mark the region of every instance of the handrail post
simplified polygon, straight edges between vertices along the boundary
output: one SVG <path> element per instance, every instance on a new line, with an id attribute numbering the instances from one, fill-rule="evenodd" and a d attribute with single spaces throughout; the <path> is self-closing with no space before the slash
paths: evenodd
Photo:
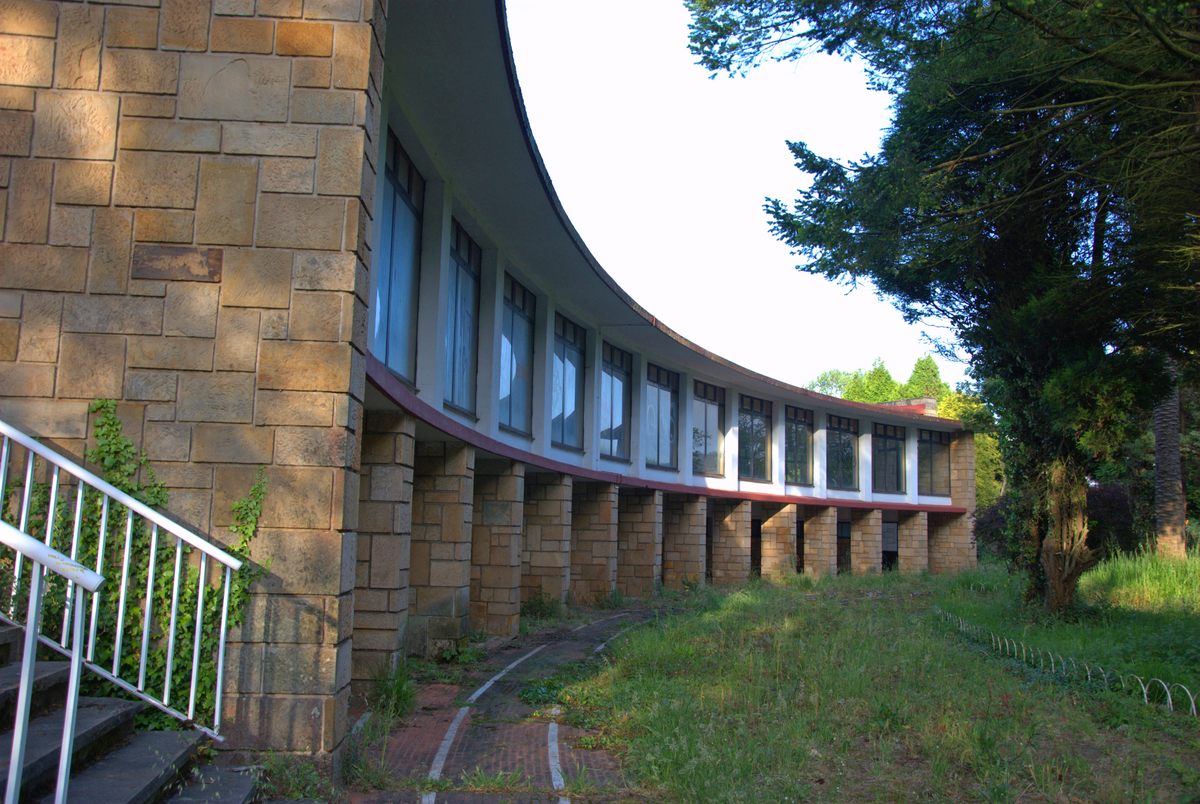
<path id="1" fill-rule="evenodd" d="M 56 804 L 65 804 L 66 800 L 73 752 L 74 735 L 76 724 L 82 665 L 82 648 L 84 589 L 77 583 L 74 588 L 74 596 L 70 672 L 66 704 L 55 798 Z"/>
<path id="2" fill-rule="evenodd" d="M 31 577 L 24 643 L 22 653 L 22 668 L 13 734 L 13 738 L 5 798 L 6 804 L 15 804 L 19 801 L 35 671 L 35 664 L 41 613 L 42 581 L 42 567 L 36 560 L 31 560 Z"/>

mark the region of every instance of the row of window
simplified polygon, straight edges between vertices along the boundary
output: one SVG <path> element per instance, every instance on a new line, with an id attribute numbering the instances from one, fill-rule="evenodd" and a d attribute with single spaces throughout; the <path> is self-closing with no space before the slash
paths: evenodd
<path id="1" fill-rule="evenodd" d="M 394 136 L 389 131 L 381 208 L 380 265 L 390 265 L 391 271 L 372 271 L 370 349 L 393 371 L 410 382 L 415 381 L 421 223 L 425 182 Z M 444 402 L 450 407 L 469 414 L 475 411 L 479 299 L 483 251 L 457 221 L 453 219 L 444 342 Z M 500 346 L 499 420 L 501 428 L 525 435 L 531 434 L 536 295 L 505 273 Z M 556 447 L 583 450 L 586 330 L 562 315 L 555 314 L 551 367 L 551 441 Z M 599 450 L 603 457 L 629 460 L 633 355 L 604 341 L 599 386 L 600 421 Z M 644 452 L 647 467 L 677 469 L 679 374 L 649 363 L 645 393 Z M 724 473 L 725 389 L 695 380 L 692 401 L 692 461 L 695 474 L 718 476 Z M 769 481 L 774 409 L 771 401 L 739 394 L 738 415 L 738 475 L 743 480 Z M 830 414 L 826 430 L 826 484 L 831 489 L 857 489 L 858 420 Z M 812 486 L 812 440 L 814 421 L 813 411 L 785 404 L 784 417 L 785 482 Z M 905 427 L 876 424 L 872 433 L 874 491 L 903 494 L 905 490 Z M 949 433 L 918 430 L 918 493 L 949 496 Z"/>

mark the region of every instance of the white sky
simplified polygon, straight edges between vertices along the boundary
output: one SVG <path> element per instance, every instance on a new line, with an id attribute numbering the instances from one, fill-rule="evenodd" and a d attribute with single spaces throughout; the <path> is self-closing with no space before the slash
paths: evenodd
<path id="1" fill-rule="evenodd" d="M 797 259 L 770 234 L 762 200 L 768 196 L 791 200 L 804 177 L 794 166 L 785 141 L 802 140 L 819 153 L 849 160 L 875 150 L 890 116 L 888 95 L 868 90 L 859 67 L 818 54 L 796 63 L 762 65 L 744 78 L 710 77 L 687 49 L 688 14 L 681 0 L 507 0 L 509 26 L 521 88 L 536 141 L 566 212 L 603 267 L 647 310 L 694 342 L 744 366 L 794 384 L 805 384 L 827 368 L 866 368 L 879 356 L 899 381 L 905 381 L 916 359 L 932 350 L 922 334 L 948 339 L 948 329 L 905 324 L 897 311 L 866 286 L 855 290 L 794 270 Z M 964 365 L 936 357 L 944 380 L 953 385 L 963 378 Z"/>

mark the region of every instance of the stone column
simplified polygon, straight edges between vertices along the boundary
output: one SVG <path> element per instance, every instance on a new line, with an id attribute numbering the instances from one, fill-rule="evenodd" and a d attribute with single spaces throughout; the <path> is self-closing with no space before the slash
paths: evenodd
<path id="1" fill-rule="evenodd" d="M 411 573 L 412 596 L 406 639 L 407 651 L 412 654 L 431 655 L 459 646 L 469 632 L 469 612 L 473 507 L 474 447 L 450 442 L 417 442 L 414 472 L 412 514 Z"/>
<path id="2" fill-rule="evenodd" d="M 626 597 L 649 598 L 657 593 L 662 574 L 663 548 L 663 493 L 655 490 L 631 488 L 621 488 L 619 494 L 617 584 L 617 589 Z"/>
<path id="3" fill-rule="evenodd" d="M 714 584 L 723 585 L 742 583 L 749 579 L 751 566 L 751 501 L 711 498 L 709 503 L 714 517 L 713 571 L 712 575 Z"/>
<path id="4" fill-rule="evenodd" d="M 570 572 L 571 595 L 577 603 L 592 604 L 606 597 L 616 588 L 618 541 L 618 487 L 614 484 L 576 481 L 573 485 L 571 527 Z"/>
<path id="5" fill-rule="evenodd" d="M 796 555 L 797 506 L 793 504 L 762 504 L 761 548 L 762 574 L 763 578 L 782 579 L 795 575 Z"/>
<path id="6" fill-rule="evenodd" d="M 662 529 L 663 533 L 663 583 L 667 588 L 680 589 L 686 584 L 703 584 L 705 580 L 705 523 L 707 512 L 708 499 L 700 496 L 667 493 L 663 495 Z"/>
<path id="7" fill-rule="evenodd" d="M 832 506 L 821 507 L 807 506 L 805 510 L 804 543 L 804 574 L 817 578 L 837 575 L 837 509 Z"/>
<path id="8" fill-rule="evenodd" d="M 882 511 L 878 509 L 852 509 L 851 514 L 851 570 L 854 575 L 877 574 L 882 571 Z"/>
<path id="9" fill-rule="evenodd" d="M 352 692 L 357 695 L 365 693 L 376 676 L 390 668 L 403 653 L 405 628 L 408 614 L 415 419 L 400 411 L 368 411 L 365 416 L 359 510 L 359 529 L 355 588 L 352 666 Z"/>
<path id="10" fill-rule="evenodd" d="M 929 568 L 929 548 L 928 544 L 929 516 L 924 510 L 914 512 L 900 512 L 898 520 L 898 559 L 900 572 L 907 574 L 921 573 Z"/>
<path id="11" fill-rule="evenodd" d="M 968 509 L 965 514 L 957 515 L 950 523 L 950 540 L 954 570 L 976 567 L 977 555 L 974 525 L 976 502 L 975 467 L 975 453 L 973 433 L 966 431 L 956 433 L 951 443 L 951 494 L 953 504 Z"/>
<path id="12" fill-rule="evenodd" d="M 524 464 L 513 462 L 499 464 L 477 465 L 474 486 L 474 511 L 472 523 L 472 551 L 470 617 L 472 629 L 498 636 L 514 636 L 518 633 L 521 583 L 521 535 L 524 519 Z"/>
<path id="13" fill-rule="evenodd" d="M 565 602 L 570 584 L 571 529 L 572 521 L 572 478 L 567 475 L 538 474 L 525 476 L 524 527 L 522 545 L 521 597 L 524 602 L 538 595 L 544 595 L 561 603 Z"/>

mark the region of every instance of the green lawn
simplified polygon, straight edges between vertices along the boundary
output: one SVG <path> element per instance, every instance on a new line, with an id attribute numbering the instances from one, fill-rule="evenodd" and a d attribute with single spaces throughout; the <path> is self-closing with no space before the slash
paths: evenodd
<path id="1" fill-rule="evenodd" d="M 815 584 L 801 578 L 784 585 L 757 583 L 727 594 L 705 590 L 677 599 L 677 611 L 616 641 L 612 655 L 586 672 L 572 671 L 557 696 L 572 722 L 600 731 L 590 740 L 618 750 L 632 779 L 653 799 L 740 801 L 818 799 L 853 800 L 1185 800 L 1200 794 L 1200 721 L 1149 707 L 1128 696 L 1084 690 L 994 656 L 933 615 L 933 607 L 971 600 L 968 584 L 1006 580 L 993 571 L 953 580 L 925 577 L 838 578 Z M 1009 592 L 995 591 L 981 597 L 999 599 Z M 1087 621 L 1071 628 L 1092 629 Z"/>

